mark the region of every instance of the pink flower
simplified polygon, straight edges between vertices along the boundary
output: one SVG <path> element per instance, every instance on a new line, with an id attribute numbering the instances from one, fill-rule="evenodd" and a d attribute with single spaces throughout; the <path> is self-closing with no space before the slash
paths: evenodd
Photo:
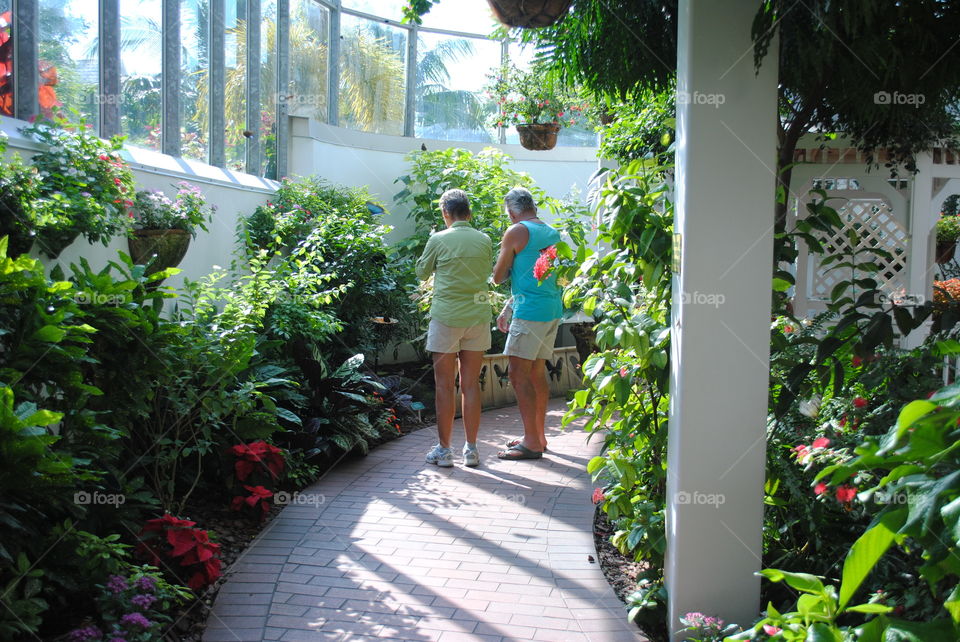
<path id="1" fill-rule="evenodd" d="M 815 449 L 825 448 L 829 446 L 831 442 L 828 438 L 822 437 L 814 440 L 811 446 Z"/>
<path id="2" fill-rule="evenodd" d="M 780 633 L 782 629 L 772 625 L 767 624 L 763 625 L 763 629 L 766 634 L 770 636 L 776 635 Z"/>
<path id="3" fill-rule="evenodd" d="M 619 373 L 620 377 L 623 378 L 627 377 L 629 372 L 627 367 L 625 366 L 624 366 L 620 368 Z"/>
<path id="4" fill-rule="evenodd" d="M 605 500 L 605 496 L 602 489 L 598 487 L 593 491 L 592 498 L 593 504 L 597 504 Z"/>
<path id="5" fill-rule="evenodd" d="M 811 454 L 809 447 L 803 444 L 794 447 L 793 450 L 797 455 L 798 462 L 803 463 L 808 459 Z"/>
<path id="6" fill-rule="evenodd" d="M 790 333 L 794 332 L 794 327 L 791 325 L 788 325 L 784 326 L 784 332 L 786 333 Z"/>
<path id="7" fill-rule="evenodd" d="M 822 495 L 828 491 L 828 487 L 826 483 L 822 482 L 818 482 L 814 487 L 814 493 L 818 496 Z"/>
<path id="8" fill-rule="evenodd" d="M 853 403 L 854 407 L 860 409 L 866 407 L 868 404 L 868 400 L 862 397 L 858 396 L 858 397 L 854 398 Z"/>
<path id="9" fill-rule="evenodd" d="M 849 485 L 843 485 L 838 488 L 836 493 L 837 499 L 841 504 L 850 504 L 857 494 L 857 488 Z"/>

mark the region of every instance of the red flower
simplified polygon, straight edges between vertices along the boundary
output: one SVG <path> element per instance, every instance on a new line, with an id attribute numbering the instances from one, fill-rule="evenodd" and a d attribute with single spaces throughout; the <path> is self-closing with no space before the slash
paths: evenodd
<path id="1" fill-rule="evenodd" d="M 780 628 L 772 625 L 766 624 L 762 626 L 764 631 L 768 636 L 773 636 L 778 634 L 783 630 Z"/>
<path id="2" fill-rule="evenodd" d="M 857 494 L 857 488 L 849 485 L 843 485 L 838 487 L 836 492 L 837 500 L 842 504 L 850 504 Z"/>
<path id="3" fill-rule="evenodd" d="M 801 444 L 796 446 L 792 449 L 797 455 L 797 460 L 802 463 L 810 456 L 811 452 L 808 446 Z"/>
<path id="4" fill-rule="evenodd" d="M 624 378 L 628 376 L 628 367 L 624 366 L 620 368 L 619 372 L 620 378 Z"/>
<path id="5" fill-rule="evenodd" d="M 794 327 L 791 325 L 788 325 L 784 326 L 784 332 L 786 333 L 790 333 L 794 332 Z"/>
<path id="6" fill-rule="evenodd" d="M 853 356 L 851 360 L 853 367 L 859 367 L 861 366 L 863 361 L 861 357 L 857 356 Z"/>
<path id="7" fill-rule="evenodd" d="M 232 447 L 231 452 L 239 459 L 235 464 L 235 473 L 238 480 L 244 481 L 256 470 L 257 466 L 266 467 L 272 478 L 277 478 L 284 468 L 284 460 L 282 450 L 261 440 L 247 444 L 239 444 Z"/>
<path id="8" fill-rule="evenodd" d="M 828 438 L 822 437 L 814 440 L 812 446 L 814 449 L 825 448 L 829 446 L 831 442 Z"/>
<path id="9" fill-rule="evenodd" d="M 605 496 L 601 488 L 595 488 L 592 495 L 592 500 L 595 505 L 605 500 Z"/>
<path id="10" fill-rule="evenodd" d="M 854 407 L 858 409 L 862 409 L 868 405 L 868 400 L 862 397 L 858 396 L 858 397 L 854 398 L 853 403 Z"/>
<path id="11" fill-rule="evenodd" d="M 814 493 L 818 496 L 822 495 L 827 492 L 828 488 L 827 484 L 823 482 L 818 482 L 814 487 Z"/>

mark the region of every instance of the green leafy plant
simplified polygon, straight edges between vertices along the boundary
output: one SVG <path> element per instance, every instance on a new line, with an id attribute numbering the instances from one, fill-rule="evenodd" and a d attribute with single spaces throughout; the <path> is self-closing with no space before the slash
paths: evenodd
<path id="1" fill-rule="evenodd" d="M 79 234 L 92 243 L 107 243 L 113 236 L 126 231 L 129 224 L 128 208 L 133 204 L 134 186 L 132 173 L 118 153 L 122 146 L 122 138 L 118 137 L 105 141 L 97 137 L 82 124 L 74 125 L 63 120 L 37 121 L 21 129 L 22 133 L 43 145 L 44 149 L 31 158 L 32 171 L 36 171 L 36 200 L 29 204 L 20 203 L 20 209 L 27 218 L 17 221 L 21 232 L 34 235 L 41 250 L 52 259 Z"/>
<path id="2" fill-rule="evenodd" d="M 178 229 L 190 232 L 195 238 L 198 228 L 207 231 L 206 225 L 215 211 L 215 207 L 207 206 L 204 196 L 197 187 L 185 182 L 177 183 L 178 191 L 173 200 L 168 198 L 159 190 L 141 190 L 136 193 L 132 207 L 132 218 L 131 222 L 133 229 L 141 230 L 145 229 L 154 230 Z"/>
<path id="3" fill-rule="evenodd" d="M 937 220 L 936 227 L 936 235 L 937 241 L 956 241 L 960 236 L 960 216 L 942 216 Z"/>
<path id="4" fill-rule="evenodd" d="M 552 123 L 560 125 L 574 125 L 579 120 L 585 120 L 585 113 L 590 107 L 575 92 L 556 82 L 536 68 L 525 72 L 512 65 L 504 65 L 488 75 L 487 93 L 497 104 L 497 110 L 491 117 L 491 125 L 499 127 L 539 123 Z"/>

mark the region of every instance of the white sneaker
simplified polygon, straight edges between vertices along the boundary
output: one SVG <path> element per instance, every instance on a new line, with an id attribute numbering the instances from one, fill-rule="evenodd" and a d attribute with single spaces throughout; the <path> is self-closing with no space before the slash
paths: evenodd
<path id="1" fill-rule="evenodd" d="M 438 443 L 426 456 L 425 461 L 428 463 L 434 464 L 441 467 L 451 467 L 454 465 L 452 452 L 450 448 L 444 448 Z"/>
<path id="2" fill-rule="evenodd" d="M 463 449 L 463 465 L 469 467 L 475 467 L 479 465 L 480 461 L 478 450 L 476 447 L 470 448 L 465 445 Z"/>

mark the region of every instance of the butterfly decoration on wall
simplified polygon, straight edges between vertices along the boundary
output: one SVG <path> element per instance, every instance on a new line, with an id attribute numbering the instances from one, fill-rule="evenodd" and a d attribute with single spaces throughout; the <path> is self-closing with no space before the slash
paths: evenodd
<path id="1" fill-rule="evenodd" d="M 545 361 L 549 374 L 549 379 L 552 380 L 560 381 L 561 379 L 563 367 L 563 358 L 561 357 L 557 359 L 555 364 L 548 360 Z"/>
<path id="2" fill-rule="evenodd" d="M 505 387 L 509 385 L 509 365 L 503 368 L 501 368 L 499 364 L 494 364 L 494 369 L 501 387 Z"/>
<path id="3" fill-rule="evenodd" d="M 569 358 L 571 365 L 575 372 L 580 372 L 580 362 L 578 356 L 570 355 Z"/>
<path id="4" fill-rule="evenodd" d="M 489 366 L 485 365 L 481 369 L 479 376 L 479 382 L 481 390 L 485 389 L 486 377 L 486 373 Z"/>

